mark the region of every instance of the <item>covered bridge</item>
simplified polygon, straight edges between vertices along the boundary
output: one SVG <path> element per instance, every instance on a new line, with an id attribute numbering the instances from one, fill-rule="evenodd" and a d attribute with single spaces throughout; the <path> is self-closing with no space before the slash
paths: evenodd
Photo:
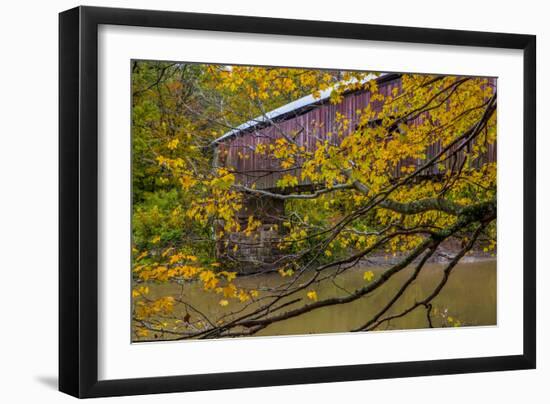
<path id="1" fill-rule="evenodd" d="M 285 173 L 295 176 L 299 174 L 298 170 L 281 170 L 276 159 L 271 159 L 254 151 L 258 145 L 271 143 L 282 137 L 282 132 L 292 137 L 298 146 L 303 146 L 307 152 L 315 152 L 317 142 L 324 142 L 327 138 L 327 134 L 335 131 L 337 123 L 336 118 L 339 113 L 350 120 L 348 134 L 356 128 L 360 118 L 356 111 L 366 108 L 371 102 L 370 92 L 362 90 L 346 92 L 342 101 L 338 104 L 331 104 L 329 100 L 332 88 L 321 92 L 317 98 L 312 95 L 306 96 L 246 122 L 215 140 L 213 144 L 216 148 L 216 162 L 218 166 L 231 167 L 236 173 L 236 182 L 249 187 L 253 185 L 258 189 L 269 190 L 275 190 L 277 182 Z M 372 74 L 365 80 L 374 79 L 378 81 L 379 91 L 385 95 L 391 94 L 393 88 L 400 86 L 400 74 L 387 74 L 377 78 Z M 305 191 L 311 188 L 311 184 L 302 181 L 297 186 Z"/>
<path id="2" fill-rule="evenodd" d="M 330 103 L 331 88 L 321 92 L 319 96 L 308 95 L 244 123 L 215 140 L 212 145 L 215 149 L 215 165 L 219 167 L 229 167 L 235 174 L 237 184 L 262 190 L 273 191 L 280 193 L 285 191 L 277 188 L 277 182 L 287 173 L 300 179 L 298 185 L 291 190 L 295 192 L 307 192 L 314 189 L 316 185 L 303 180 L 299 174 L 299 169 L 281 169 L 278 159 L 254 152 L 259 144 L 267 145 L 274 142 L 285 134 L 292 137 L 298 146 L 303 146 L 307 152 L 314 152 L 318 143 L 327 140 L 329 135 L 337 131 L 337 115 L 345 116 L 349 121 L 347 132 L 340 138 L 331 137 L 331 142 L 337 142 L 357 128 L 360 120 L 358 112 L 370 105 L 373 111 L 381 110 L 382 102 L 371 100 L 371 92 L 362 89 L 345 92 L 341 103 L 335 104 Z M 240 234 L 230 235 L 230 242 L 248 246 L 239 250 L 239 260 L 245 259 L 257 264 L 261 262 L 264 266 L 266 258 L 276 256 L 271 247 L 271 242 L 277 235 L 270 229 L 284 211 L 284 200 L 250 196 L 247 200 L 245 208 L 240 213 L 244 227 L 248 216 L 252 213 L 261 219 L 264 225 L 254 235 L 252 240 Z M 371 75 L 365 80 L 377 80 L 379 93 L 385 96 L 391 95 L 393 90 L 401 87 L 401 74 L 390 73 L 377 76 Z M 478 164 L 483 164 L 489 161 L 496 161 L 496 145 L 490 145 L 486 155 Z M 426 160 L 441 152 L 441 144 L 437 141 L 426 150 Z M 424 174 L 429 175 L 438 175 L 438 167 L 434 165 Z M 444 163 L 449 168 L 457 164 L 451 158 Z M 404 160 L 401 164 L 421 164 L 425 159 L 413 162 Z M 230 248 L 219 249 L 218 254 L 225 255 Z M 395 168 L 397 176 L 401 168 L 399 164 Z M 422 115 L 415 120 L 422 120 Z M 457 155 L 459 159 L 465 157 Z"/>

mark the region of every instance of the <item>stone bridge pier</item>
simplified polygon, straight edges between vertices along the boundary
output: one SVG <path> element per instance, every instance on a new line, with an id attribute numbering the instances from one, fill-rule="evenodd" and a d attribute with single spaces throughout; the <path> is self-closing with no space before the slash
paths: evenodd
<path id="1" fill-rule="evenodd" d="M 245 200 L 244 206 L 238 214 L 238 218 L 242 231 L 229 233 L 217 240 L 216 253 L 218 258 L 228 264 L 233 265 L 239 273 L 252 273 L 277 268 L 277 260 L 281 255 L 277 244 L 281 237 L 282 223 L 282 217 L 284 213 L 284 200 L 261 196 L 262 197 L 248 195 Z M 261 222 L 260 226 L 252 231 L 246 231 L 250 215 Z"/>

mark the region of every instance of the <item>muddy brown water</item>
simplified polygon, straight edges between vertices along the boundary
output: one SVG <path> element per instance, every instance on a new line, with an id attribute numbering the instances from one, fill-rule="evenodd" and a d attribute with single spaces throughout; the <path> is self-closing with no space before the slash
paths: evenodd
<path id="1" fill-rule="evenodd" d="M 457 265 L 443 290 L 433 301 L 432 323 L 436 327 L 497 325 L 497 293 L 496 260 L 479 260 L 474 262 L 465 262 Z M 259 332 L 257 336 L 264 336 L 344 332 L 362 325 L 383 307 L 412 273 L 413 268 L 407 268 L 391 278 L 387 283 L 370 294 L 350 303 L 324 307 L 291 319 L 272 324 Z M 238 308 L 241 303 L 233 299 L 228 299 L 232 302 L 226 307 L 219 306 L 220 296 L 214 293 L 205 293 L 197 283 L 188 283 L 182 286 L 174 284 L 149 284 L 151 298 L 171 295 L 177 297 L 181 296 L 199 310 L 210 318 L 216 319 Z M 414 282 L 388 312 L 388 314 L 399 313 L 413 303 L 429 295 L 442 278 L 443 264 L 427 264 Z M 377 278 L 385 268 L 370 268 L 357 268 L 339 276 L 336 284 L 327 280 L 315 287 L 319 299 L 345 295 L 343 289 L 352 291 L 364 285 L 363 273 L 367 270 L 372 270 Z M 425 308 L 419 308 L 404 317 L 383 324 L 377 329 L 415 329 L 428 327 Z M 262 274 L 237 279 L 235 283 L 240 287 L 260 290 L 281 284 L 280 274 Z M 175 317 L 183 318 L 187 312 L 182 305 L 176 305 Z M 159 340 L 173 339 L 173 335 L 156 335 Z M 299 297 L 307 299 L 305 290 Z M 192 311 L 191 322 L 195 315 Z"/>

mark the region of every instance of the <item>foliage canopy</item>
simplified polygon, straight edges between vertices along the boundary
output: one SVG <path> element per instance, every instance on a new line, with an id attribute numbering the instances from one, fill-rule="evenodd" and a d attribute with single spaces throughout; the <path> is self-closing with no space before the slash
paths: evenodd
<path id="1" fill-rule="evenodd" d="M 364 81 L 368 73 L 358 72 L 135 61 L 132 66 L 133 200 L 133 322 L 136 339 L 145 340 L 160 336 L 171 339 L 206 338 L 252 335 L 272 324 L 324 307 L 352 302 L 382 287 L 395 274 L 412 264 L 415 270 L 384 308 L 354 330 L 374 330 L 386 321 L 425 307 L 430 325 L 431 303 L 445 285 L 453 268 L 475 245 L 488 251 L 496 249 L 496 162 L 482 161 L 489 147 L 496 145 L 496 84 L 487 78 L 433 75 L 401 74 L 401 85 L 388 96 L 379 92 L 377 80 Z M 263 190 L 238 182 L 234 167 L 216 165 L 215 139 L 242 123 L 307 94 L 317 96 L 324 90 L 331 90 L 330 103 L 338 104 L 349 91 L 369 91 L 375 103 L 358 112 L 361 118 L 350 133 L 349 117 L 338 115 L 330 139 L 318 141 L 313 152 L 296 143 L 293 133 L 280 133 L 272 142 L 249 151 L 277 163 L 273 167 L 289 171 L 277 182 L 277 189 Z M 275 287 L 251 288 L 239 282 L 243 264 L 236 253 L 263 227 L 262 217 L 251 212 L 243 219 L 242 210 L 251 197 L 284 201 L 285 206 L 270 230 L 280 236 L 268 242 L 279 252 L 268 268 L 281 278 Z M 447 261 L 442 278 L 432 293 L 402 312 L 389 314 L 392 306 L 416 278 L 426 262 L 452 239 L 461 246 Z M 342 276 L 371 255 L 382 253 L 397 256 L 380 276 L 365 270 L 360 287 L 330 296 L 319 294 L 317 284 Z M 216 315 L 199 311 L 185 293 L 187 285 L 199 285 L 203 292 L 216 295 L 220 311 Z M 181 285 L 181 293 L 152 297 L 149 284 Z M 425 151 L 437 142 L 441 151 L 428 158 Z M 316 186 L 306 190 L 295 187 L 304 180 Z M 230 234 L 243 234 L 239 241 L 228 242 Z M 220 259 L 220 246 L 232 253 Z M 424 175 L 435 167 L 439 175 Z"/>

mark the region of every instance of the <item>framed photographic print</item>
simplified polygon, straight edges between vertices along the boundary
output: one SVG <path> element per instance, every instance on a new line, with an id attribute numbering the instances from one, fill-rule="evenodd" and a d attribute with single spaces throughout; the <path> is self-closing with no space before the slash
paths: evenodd
<path id="1" fill-rule="evenodd" d="M 80 7 L 60 13 L 60 390 L 78 397 L 94 397 L 535 368 L 535 36 L 524 35 L 156 11 Z"/>

